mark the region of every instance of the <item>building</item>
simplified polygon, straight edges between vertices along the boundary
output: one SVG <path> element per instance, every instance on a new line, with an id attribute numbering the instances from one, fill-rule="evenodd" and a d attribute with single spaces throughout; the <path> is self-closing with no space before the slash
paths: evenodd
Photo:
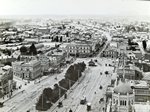
<path id="1" fill-rule="evenodd" d="M 12 68 L 11 67 L 7 65 L 8 66 L 0 67 L 0 98 L 4 95 L 12 91 L 13 89 L 13 75 Z"/>
<path id="2" fill-rule="evenodd" d="M 142 72 L 150 72 L 150 62 L 146 60 L 144 61 L 139 60 L 139 62 L 136 62 L 135 65 L 136 66 L 140 69 L 144 71 Z"/>
<path id="3" fill-rule="evenodd" d="M 142 104 L 134 104 L 134 112 L 150 112 L 150 103 L 148 102 L 145 103 L 147 104 L 140 103 Z"/>
<path id="4" fill-rule="evenodd" d="M 17 62 L 12 62 L 13 72 L 13 74 L 23 79 L 32 80 L 44 74 L 42 74 L 41 65 L 40 61 L 36 60 L 32 60 L 28 62 L 21 61 L 19 62 L 15 61 Z"/>
<path id="5" fill-rule="evenodd" d="M 102 52 L 101 56 L 103 57 L 114 58 L 118 58 L 119 54 L 118 45 L 119 44 L 115 42 L 111 42 L 107 48 L 107 49 Z"/>
<path id="6" fill-rule="evenodd" d="M 48 57 L 49 56 L 44 55 L 40 55 L 39 57 L 38 55 L 38 60 L 40 61 L 41 65 L 41 69 L 44 73 L 44 71 L 48 71 L 49 67 L 50 61 Z"/>
<path id="7" fill-rule="evenodd" d="M 119 85 L 115 87 L 112 94 L 112 112 L 134 112 L 132 107 L 134 103 L 135 95 L 134 91 L 131 89 L 130 84 L 123 82 L 122 82 L 118 84 Z"/>
<path id="8" fill-rule="evenodd" d="M 125 78 L 129 79 L 133 79 L 131 80 L 135 79 L 135 70 L 133 69 L 128 65 L 124 66 L 126 67 L 119 67 L 117 70 L 117 75 L 118 73 L 119 77 L 123 77 L 123 73 L 125 77 Z M 124 70 L 124 74 L 123 72 Z"/>
<path id="9" fill-rule="evenodd" d="M 42 73 L 41 69 L 41 65 L 40 61 L 34 60 L 32 60 L 26 63 L 22 64 L 22 72 L 23 70 L 22 74 L 22 78 L 25 79 L 32 80 L 44 74 Z"/>
<path id="10" fill-rule="evenodd" d="M 91 56 L 94 50 L 95 50 L 93 44 L 90 42 L 74 42 L 70 43 L 67 47 L 67 51 L 70 55 L 78 57 L 86 57 Z"/>
<path id="11" fill-rule="evenodd" d="M 50 53 L 47 55 L 49 59 L 50 63 L 50 67 L 58 67 L 59 66 L 66 61 L 66 56 L 67 56 L 66 52 L 64 52 L 60 50 L 61 51 L 57 50 L 55 51 L 54 51 Z"/>
<path id="12" fill-rule="evenodd" d="M 135 94 L 135 102 L 145 102 L 150 101 L 150 91 L 149 84 L 148 84 L 144 81 L 136 81 L 133 85 L 132 83 L 132 88 L 134 88 Z"/>
<path id="13" fill-rule="evenodd" d="M 116 48 L 112 48 L 110 47 L 108 48 L 102 52 L 101 56 L 104 57 L 114 58 L 118 58 L 118 50 Z"/>

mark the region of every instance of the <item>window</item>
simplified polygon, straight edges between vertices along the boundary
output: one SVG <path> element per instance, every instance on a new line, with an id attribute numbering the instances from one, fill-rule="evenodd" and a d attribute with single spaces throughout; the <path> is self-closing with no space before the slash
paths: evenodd
<path id="1" fill-rule="evenodd" d="M 126 106 L 126 101 L 124 101 L 124 105 Z"/>
<path id="2" fill-rule="evenodd" d="M 122 105 L 122 101 L 120 101 L 120 105 Z"/>
<path id="3" fill-rule="evenodd" d="M 116 100 L 116 104 L 118 104 L 118 100 Z"/>
<path id="4" fill-rule="evenodd" d="M 114 105 L 115 103 L 115 98 L 113 101 Z"/>

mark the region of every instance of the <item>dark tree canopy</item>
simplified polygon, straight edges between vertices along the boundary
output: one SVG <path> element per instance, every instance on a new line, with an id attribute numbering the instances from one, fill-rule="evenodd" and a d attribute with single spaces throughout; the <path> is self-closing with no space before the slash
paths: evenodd
<path id="1" fill-rule="evenodd" d="M 27 48 L 26 46 L 22 46 L 20 49 L 21 54 L 27 54 L 28 49 Z"/>
<path id="2" fill-rule="evenodd" d="M 32 55 L 37 55 L 37 50 L 34 44 L 32 42 L 32 44 L 29 49 L 29 54 Z"/>
<path id="3" fill-rule="evenodd" d="M 147 46 L 146 40 L 143 40 L 142 42 L 144 50 L 146 50 Z"/>

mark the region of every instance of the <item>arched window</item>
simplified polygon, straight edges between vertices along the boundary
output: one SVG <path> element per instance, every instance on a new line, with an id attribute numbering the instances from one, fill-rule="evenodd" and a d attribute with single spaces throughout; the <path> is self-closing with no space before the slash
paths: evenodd
<path id="1" fill-rule="evenodd" d="M 126 106 L 126 101 L 124 101 L 124 105 Z"/>
<path id="2" fill-rule="evenodd" d="M 122 101 L 123 104 L 121 105 L 124 105 L 124 101 Z"/>

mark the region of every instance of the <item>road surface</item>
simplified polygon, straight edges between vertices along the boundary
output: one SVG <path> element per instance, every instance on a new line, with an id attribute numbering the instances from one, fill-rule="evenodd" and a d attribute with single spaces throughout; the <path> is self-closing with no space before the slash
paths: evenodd
<path id="1" fill-rule="evenodd" d="M 96 67 L 89 67 L 85 77 L 81 83 L 69 94 L 67 99 L 63 100 L 63 107 L 61 108 L 56 107 L 55 109 L 51 110 L 51 109 L 46 112 L 68 112 L 70 108 L 74 111 L 72 112 L 87 112 L 86 109 L 86 105 L 80 105 L 80 99 L 84 96 L 86 97 L 87 101 L 91 103 L 92 104 L 92 108 L 93 112 L 99 112 L 100 109 L 102 112 L 103 103 L 99 104 L 99 101 L 101 97 L 102 99 L 105 95 L 107 87 L 110 84 L 111 80 L 111 75 L 113 72 L 114 67 L 105 66 L 106 63 L 112 64 L 111 60 L 103 59 L 98 59 L 98 62 L 102 64 L 100 66 L 98 63 Z M 106 76 L 105 73 L 105 71 L 109 71 L 110 74 Z M 103 87 L 103 90 L 99 89 L 100 85 L 104 86 Z M 104 73 L 102 74 L 104 75 L 100 75 L 100 72 Z"/>

